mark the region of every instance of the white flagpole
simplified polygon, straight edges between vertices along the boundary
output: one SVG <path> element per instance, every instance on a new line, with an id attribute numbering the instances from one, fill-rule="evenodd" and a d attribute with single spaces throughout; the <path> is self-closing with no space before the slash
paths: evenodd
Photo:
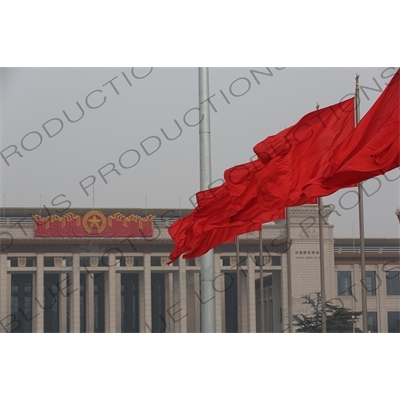
<path id="1" fill-rule="evenodd" d="M 262 238 L 262 226 L 259 232 L 259 256 L 260 278 L 260 333 L 264 333 L 264 290 L 263 277 L 264 273 L 263 268 L 263 259 Z"/>
<path id="2" fill-rule="evenodd" d="M 211 184 L 211 154 L 210 131 L 210 109 L 208 101 L 209 97 L 209 84 L 208 67 L 199 67 L 199 110 L 200 122 L 199 126 L 200 146 L 200 191 L 209 189 Z M 201 264 L 201 305 L 200 309 L 201 323 L 201 333 L 214 333 L 216 329 L 215 318 L 215 294 L 213 288 L 213 281 L 215 277 L 214 258 L 214 251 L 211 250 L 200 258 Z"/>
<path id="3" fill-rule="evenodd" d="M 286 239 L 289 246 L 287 253 L 287 277 L 288 299 L 288 315 L 289 329 L 289 333 L 293 333 L 293 323 L 292 318 L 293 320 L 292 299 L 292 284 L 291 261 L 291 242 L 290 223 L 291 225 L 290 218 L 290 213 L 289 208 L 286 208 Z"/>
<path id="4" fill-rule="evenodd" d="M 365 265 L 365 251 L 364 228 L 364 218 L 363 195 L 363 187 L 361 182 L 358 185 L 359 211 L 359 219 L 360 241 L 361 274 L 361 278 L 362 286 L 361 284 L 362 296 L 362 309 L 363 329 L 363 333 L 368 333 L 367 308 L 366 278 Z M 355 93 L 356 107 L 355 125 L 357 126 L 360 121 L 360 107 L 359 84 L 359 76 L 360 75 L 356 74 L 356 89 Z"/>
<path id="5" fill-rule="evenodd" d="M 323 226 L 324 222 L 322 214 L 323 206 L 321 197 L 319 197 L 318 200 L 319 227 L 319 235 L 320 269 L 320 274 L 321 296 L 321 321 L 322 333 L 327 333 L 326 318 L 326 300 L 325 277 L 324 254 L 324 237 Z M 319 110 L 319 104 L 317 103 L 316 109 Z"/>
<path id="6" fill-rule="evenodd" d="M 321 317 L 322 333 L 327 333 L 326 318 L 326 302 L 325 279 L 324 256 L 324 240 L 323 225 L 322 208 L 323 210 L 322 203 L 322 199 L 320 196 L 318 199 L 319 227 L 319 237 L 320 259 L 320 271 L 321 293 Z"/>
<path id="7" fill-rule="evenodd" d="M 242 333 L 242 317 L 241 302 L 242 298 L 241 293 L 241 286 L 240 265 L 240 256 L 239 252 L 240 252 L 239 236 L 236 236 L 236 266 L 237 288 L 237 323 L 238 333 Z"/>

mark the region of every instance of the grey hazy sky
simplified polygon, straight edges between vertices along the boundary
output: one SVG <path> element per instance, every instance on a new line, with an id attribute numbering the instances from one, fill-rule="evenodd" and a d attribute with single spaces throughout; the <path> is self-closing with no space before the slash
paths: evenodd
<path id="1" fill-rule="evenodd" d="M 196 68 L 134 68 L 118 68 L 6 68 L 1 70 L 2 121 L 1 126 L 1 150 L 15 144 L 23 157 L 14 154 L 8 158 L 9 166 L 1 159 L 2 177 L 1 194 L 6 196 L 6 206 L 40 206 L 40 198 L 46 206 L 66 200 L 71 201 L 73 207 L 93 207 L 92 187 L 88 188 L 89 197 L 79 184 L 88 185 L 92 178 L 84 180 L 92 174 L 95 178 L 95 207 L 144 207 L 147 195 L 147 206 L 173 209 L 193 207 L 189 199 L 199 190 L 199 129 L 197 124 L 198 112 L 189 110 L 198 106 L 198 72 Z M 354 92 L 355 74 L 359 72 L 361 85 L 375 90 L 365 88 L 361 92 L 361 117 L 379 96 L 379 86 L 383 89 L 395 70 L 386 68 L 269 68 L 270 75 L 252 74 L 251 70 L 267 72 L 266 67 L 243 68 L 210 68 L 210 93 L 215 110 L 211 107 L 212 161 L 212 180 L 222 179 L 224 169 L 249 161 L 253 154 L 253 146 L 265 138 L 295 123 L 305 114 L 314 110 L 317 102 L 323 107 L 339 102 L 344 96 Z M 367 237 L 399 237 L 399 225 L 393 211 L 399 203 L 399 169 L 364 184 L 368 194 L 365 198 L 365 231 Z M 334 204 L 338 213 L 331 217 L 337 237 L 358 237 L 358 208 L 354 207 L 356 196 L 351 189 L 344 189 L 324 199 L 324 204 Z M 69 122 L 63 111 L 74 121 L 83 115 L 76 102 L 80 104 L 85 114 L 78 122 Z M 112 162 L 116 170 L 105 176 L 106 184 L 99 173 L 99 168 L 105 174 L 112 169 Z M 12 147 L 2 153 L 6 155 L 14 152 Z M 51 138 L 46 134 L 43 123 L 48 130 Z M 173 140 L 167 140 L 162 130 Z"/>

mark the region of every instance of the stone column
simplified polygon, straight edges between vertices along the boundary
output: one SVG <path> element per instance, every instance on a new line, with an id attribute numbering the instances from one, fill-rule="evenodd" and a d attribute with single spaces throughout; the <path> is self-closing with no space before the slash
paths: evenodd
<path id="1" fill-rule="evenodd" d="M 272 286 L 273 308 L 273 332 L 279 333 L 282 329 L 281 319 L 280 315 L 280 311 L 282 306 L 282 280 L 280 271 L 272 271 Z M 286 324 L 282 325 L 286 327 Z M 288 328 L 286 332 L 289 332 Z"/>
<path id="2" fill-rule="evenodd" d="M 248 276 L 247 271 L 246 271 L 244 266 L 240 266 L 240 275 L 241 297 L 241 310 L 242 332 L 244 333 L 248 332 L 248 319 L 247 315 L 248 307 L 248 292 L 247 288 L 248 284 Z"/>
<path id="3" fill-rule="evenodd" d="M 194 290 L 195 294 L 194 299 L 194 303 L 195 323 L 195 332 L 200 334 L 201 330 L 200 309 L 200 275 L 197 271 L 193 274 L 194 284 Z"/>
<path id="4" fill-rule="evenodd" d="M 122 322 L 121 319 L 121 275 L 120 273 L 116 273 L 115 278 L 116 287 L 115 285 L 116 295 L 116 331 L 117 333 L 121 333 Z"/>
<path id="5" fill-rule="evenodd" d="M 5 333 L 9 332 L 14 328 L 11 326 L 12 318 L 8 312 L 7 307 L 7 295 L 8 291 L 7 286 L 8 279 L 7 278 L 7 254 L 1 254 L 0 257 L 0 332 Z"/>
<path id="6" fill-rule="evenodd" d="M 70 301 L 70 333 L 80 333 L 80 254 L 78 253 L 73 255 L 73 264 L 71 276 L 72 280 L 71 290 L 69 295 Z"/>
<path id="7" fill-rule="evenodd" d="M 106 282 L 106 332 L 111 333 L 116 333 L 116 257 L 115 253 L 109 253 L 108 258 L 108 270 Z"/>
<path id="8" fill-rule="evenodd" d="M 166 286 L 165 291 L 166 310 L 167 310 L 166 320 L 167 322 L 166 331 L 169 333 L 174 333 L 174 324 L 171 324 L 168 312 L 174 303 L 173 300 L 173 273 L 168 272 L 170 273 L 166 273 L 165 286 Z"/>
<path id="9" fill-rule="evenodd" d="M 180 322 L 180 333 L 187 333 L 187 320 L 188 316 L 187 307 L 187 278 L 186 265 L 186 261 L 181 257 L 179 260 L 179 298 Z"/>
<path id="10" fill-rule="evenodd" d="M 44 313 L 45 309 L 44 296 L 44 256 L 42 252 L 37 255 L 37 261 L 35 281 L 35 296 L 32 301 L 32 307 L 33 315 L 35 316 L 32 322 L 33 333 L 44 333 Z"/>
<path id="11" fill-rule="evenodd" d="M 247 286 L 248 300 L 247 298 L 248 310 L 248 333 L 256 333 L 256 306 L 255 283 L 255 269 L 254 254 L 248 254 Z"/>
<path id="12" fill-rule="evenodd" d="M 224 283 L 224 277 L 221 271 L 221 262 L 220 253 L 214 253 L 214 258 L 215 278 L 213 284 L 213 292 L 215 296 L 215 303 L 216 333 L 223 333 L 222 326 L 223 317 L 222 312 L 222 297 L 224 294 L 224 287 L 222 286 Z"/>
<path id="13" fill-rule="evenodd" d="M 144 253 L 144 260 L 143 283 L 143 308 L 144 328 L 144 332 L 148 333 L 152 332 L 152 317 L 151 294 L 151 258 L 150 253 Z"/>

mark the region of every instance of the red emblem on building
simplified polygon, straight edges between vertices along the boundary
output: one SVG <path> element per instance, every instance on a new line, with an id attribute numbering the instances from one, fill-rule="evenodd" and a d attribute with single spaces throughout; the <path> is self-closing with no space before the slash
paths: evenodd
<path id="1" fill-rule="evenodd" d="M 56 215 L 51 215 L 47 217 L 42 217 L 38 215 L 32 215 L 35 225 L 35 237 L 91 237 L 95 236 L 102 237 L 152 237 L 153 233 L 153 220 L 155 216 L 151 215 L 143 217 L 134 214 L 127 216 L 120 213 L 116 213 L 107 217 L 103 213 L 94 210 L 86 213 L 83 217 L 72 213 L 68 213 L 62 216 Z"/>

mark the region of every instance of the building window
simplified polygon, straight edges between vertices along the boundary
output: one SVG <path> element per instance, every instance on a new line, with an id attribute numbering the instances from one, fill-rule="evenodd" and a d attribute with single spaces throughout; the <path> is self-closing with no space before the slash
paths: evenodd
<path id="1" fill-rule="evenodd" d="M 142 256 L 136 256 L 138 257 L 134 257 L 134 266 L 144 266 L 144 257 Z"/>
<path id="2" fill-rule="evenodd" d="M 398 271 L 387 271 L 386 273 L 386 277 L 387 295 L 400 295 L 400 272 Z"/>
<path id="3" fill-rule="evenodd" d="M 190 266 L 195 267 L 196 265 L 196 258 L 191 258 L 193 259 L 186 259 L 186 266 Z"/>
<path id="4" fill-rule="evenodd" d="M 378 333 L 377 318 L 377 312 L 369 312 L 367 313 L 368 331 L 370 331 L 372 333 Z"/>
<path id="5" fill-rule="evenodd" d="M 228 256 L 221 256 L 220 258 L 221 266 L 230 266 L 230 257 Z"/>
<path id="6" fill-rule="evenodd" d="M 374 296 L 376 296 L 376 272 L 374 271 L 366 271 L 366 289 L 367 295 Z"/>
<path id="7" fill-rule="evenodd" d="M 159 256 L 151 256 L 151 266 L 161 266 L 161 257 Z"/>
<path id="8" fill-rule="evenodd" d="M 349 271 L 338 271 L 337 273 L 338 287 L 338 295 L 341 296 L 351 296 L 352 292 L 351 287 L 352 289 L 351 272 Z"/>
<path id="9" fill-rule="evenodd" d="M 388 333 L 400 333 L 400 312 L 396 311 L 394 312 L 388 312 Z"/>
<path id="10" fill-rule="evenodd" d="M 281 264 L 281 256 L 272 256 L 272 266 L 280 266 Z"/>

